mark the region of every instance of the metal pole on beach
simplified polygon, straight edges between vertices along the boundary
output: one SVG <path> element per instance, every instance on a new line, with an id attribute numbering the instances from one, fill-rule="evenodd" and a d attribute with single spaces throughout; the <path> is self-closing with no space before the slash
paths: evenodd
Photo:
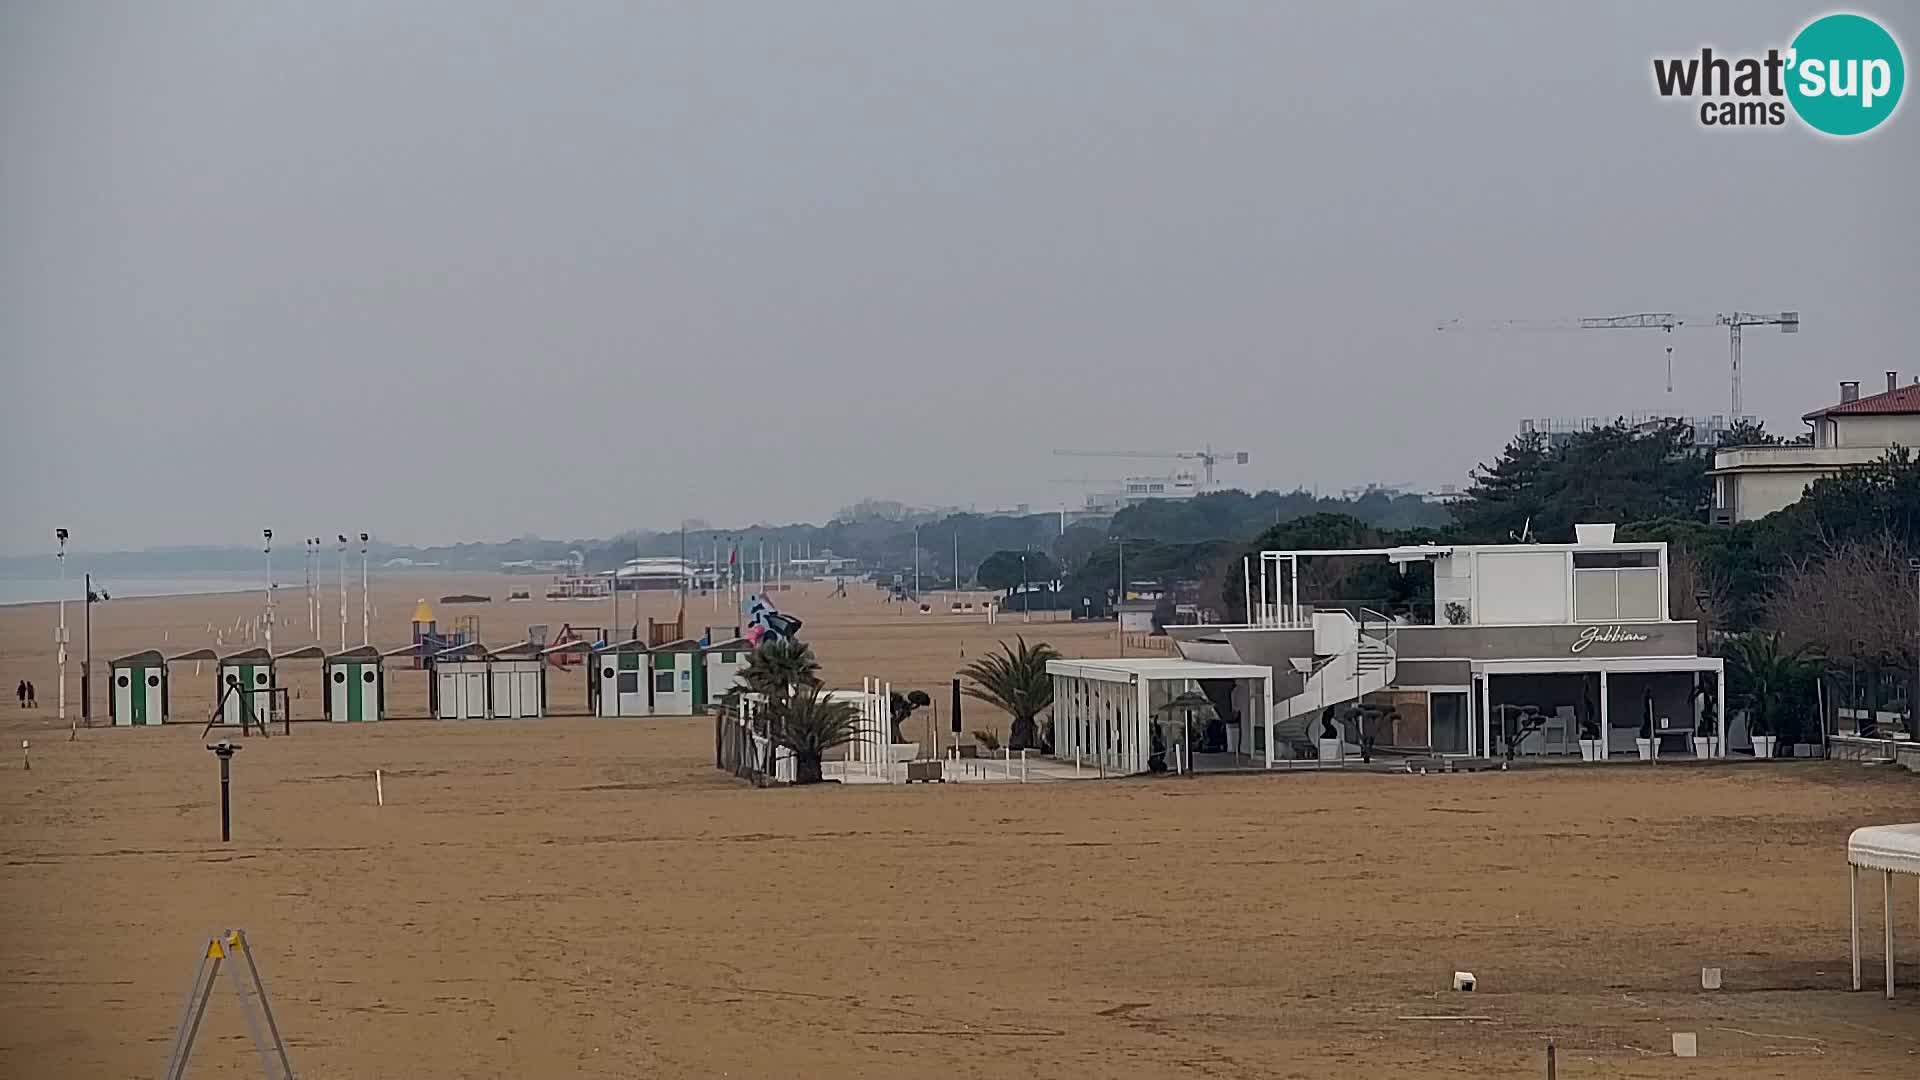
<path id="1" fill-rule="evenodd" d="M 65 550 L 69 534 L 66 528 L 57 528 L 56 533 L 58 548 L 56 557 L 58 562 L 60 579 L 59 592 L 59 624 L 56 635 L 58 671 L 57 706 L 58 710 L 57 719 L 67 720 L 66 701 L 66 676 L 68 632 L 66 622 L 66 581 Z M 73 730 L 70 725 L 70 741 L 73 736 Z"/>
<path id="2" fill-rule="evenodd" d="M 348 539 L 345 534 L 337 534 L 339 546 L 338 551 L 338 583 L 339 593 L 340 651 L 345 652 L 347 648 L 347 627 L 348 615 L 346 569 L 346 556 Z"/>
<path id="3" fill-rule="evenodd" d="M 363 638 L 363 645 L 370 645 L 370 603 L 368 591 L 368 551 L 369 533 L 361 532 L 359 536 L 362 565 L 362 602 L 361 606 Z"/>
<path id="4" fill-rule="evenodd" d="M 271 529 L 262 529 L 265 570 L 265 599 L 264 636 L 269 666 L 272 662 L 273 650 L 274 590 L 271 557 L 271 543 L 273 534 Z"/>

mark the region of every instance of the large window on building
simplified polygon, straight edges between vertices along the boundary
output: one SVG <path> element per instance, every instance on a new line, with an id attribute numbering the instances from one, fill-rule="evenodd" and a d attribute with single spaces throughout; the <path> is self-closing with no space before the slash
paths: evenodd
<path id="1" fill-rule="evenodd" d="M 1654 550 L 1574 552 L 1574 621 L 1587 623 L 1657 621 L 1664 617 L 1658 551 Z"/>

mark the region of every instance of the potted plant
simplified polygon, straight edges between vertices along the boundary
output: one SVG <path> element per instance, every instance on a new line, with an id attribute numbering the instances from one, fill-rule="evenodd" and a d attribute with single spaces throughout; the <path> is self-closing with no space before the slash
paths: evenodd
<path id="1" fill-rule="evenodd" d="M 1583 715 L 1578 719 L 1579 731 L 1579 742 L 1582 762 L 1604 761 L 1606 756 L 1598 719 L 1590 715 Z"/>

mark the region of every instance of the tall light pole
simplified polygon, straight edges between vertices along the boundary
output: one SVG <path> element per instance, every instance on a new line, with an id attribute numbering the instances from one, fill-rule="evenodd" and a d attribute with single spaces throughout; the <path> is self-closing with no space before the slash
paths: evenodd
<path id="1" fill-rule="evenodd" d="M 337 534 L 338 542 L 338 577 L 339 597 L 340 651 L 344 653 L 347 648 L 347 625 L 348 615 L 346 569 L 346 558 L 348 539 L 345 534 Z"/>
<path id="2" fill-rule="evenodd" d="M 266 593 L 265 598 L 265 623 L 264 627 L 265 647 L 271 665 L 273 653 L 274 589 L 271 558 L 271 544 L 273 533 L 270 528 L 262 530 Z"/>
<path id="3" fill-rule="evenodd" d="M 110 598 L 104 589 L 95 592 L 91 584 L 91 576 L 89 572 L 84 579 L 85 589 L 84 628 L 85 651 L 83 655 L 81 688 L 82 690 L 81 721 L 84 726 L 91 727 L 91 704 L 90 681 L 91 657 L 91 607 L 96 603 Z"/>
<path id="4" fill-rule="evenodd" d="M 319 560 L 321 556 L 322 538 L 308 538 L 309 577 L 308 595 L 310 622 L 310 629 L 314 633 L 316 645 L 321 642 L 319 575 Z"/>
<path id="5" fill-rule="evenodd" d="M 59 567 L 60 587 L 59 598 L 59 626 L 56 634 L 59 684 L 57 690 L 58 720 L 67 720 L 66 703 L 66 673 L 68 632 L 66 622 L 66 583 L 65 550 L 70 533 L 64 528 L 56 528 L 58 550 L 56 556 Z M 74 736 L 74 730 L 70 725 L 70 741 Z"/>
<path id="6" fill-rule="evenodd" d="M 1023 622 L 1030 622 L 1030 591 L 1028 587 L 1027 566 L 1027 554 L 1024 549 L 1021 553 L 1022 583 L 1021 590 L 1022 598 Z"/>
<path id="7" fill-rule="evenodd" d="M 1118 593 L 1115 607 L 1116 621 L 1116 632 L 1121 655 L 1124 657 L 1125 642 L 1124 627 L 1119 609 L 1120 605 L 1125 602 L 1126 582 L 1124 571 L 1124 537 L 1116 537 L 1115 541 L 1118 553 L 1119 569 Z"/>
<path id="8" fill-rule="evenodd" d="M 363 645 L 370 645 L 370 602 L 368 590 L 368 549 L 369 533 L 361 532 L 359 536 L 362 565 L 362 617 Z"/>
<path id="9" fill-rule="evenodd" d="M 916 525 L 913 532 L 914 560 L 914 597 L 916 602 L 920 599 L 921 591 L 920 566 L 920 527 Z"/>

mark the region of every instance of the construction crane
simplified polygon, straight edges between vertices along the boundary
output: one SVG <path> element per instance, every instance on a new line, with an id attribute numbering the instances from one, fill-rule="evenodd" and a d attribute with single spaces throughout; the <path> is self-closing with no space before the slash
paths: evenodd
<path id="1" fill-rule="evenodd" d="M 1213 488 L 1215 480 L 1215 465 L 1222 463 L 1244 465 L 1248 463 L 1249 455 L 1247 451 L 1215 451 L 1209 446 L 1201 450 L 1184 452 L 1175 452 L 1140 450 L 1080 450 L 1054 449 L 1055 456 L 1125 458 L 1167 460 L 1198 460 L 1203 466 L 1206 487 Z"/>
<path id="2" fill-rule="evenodd" d="M 1771 313 L 1736 312 L 1706 316 L 1685 316 L 1672 313 L 1647 313 L 1559 320 L 1505 320 L 1477 326 L 1456 319 L 1438 325 L 1440 331 L 1475 329 L 1504 330 L 1568 330 L 1657 329 L 1670 333 L 1677 328 L 1724 326 L 1728 328 L 1730 349 L 1730 421 L 1742 417 L 1741 363 L 1742 331 L 1746 326 L 1778 326 L 1782 333 L 1797 333 L 1801 327 L 1798 311 Z"/>

